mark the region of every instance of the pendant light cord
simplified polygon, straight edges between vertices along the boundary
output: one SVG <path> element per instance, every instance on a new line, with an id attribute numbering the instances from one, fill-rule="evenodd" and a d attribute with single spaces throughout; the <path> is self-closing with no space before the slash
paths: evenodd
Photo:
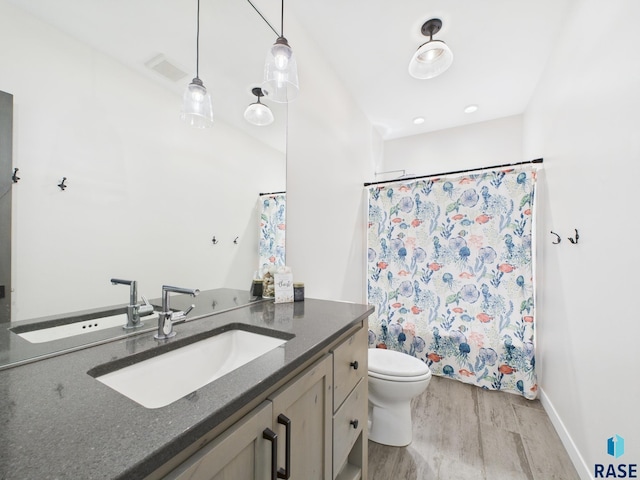
<path id="1" fill-rule="evenodd" d="M 197 0 L 197 28 L 196 49 L 196 78 L 199 78 L 199 39 L 200 17 L 200 0 Z"/>
<path id="2" fill-rule="evenodd" d="M 284 0 L 282 0 L 281 3 L 281 30 L 280 37 L 284 37 L 283 31 L 283 27 L 284 9 Z"/>
<path id="3" fill-rule="evenodd" d="M 276 35 L 279 35 L 277 31 L 267 20 L 264 16 L 256 7 L 251 1 L 252 0 L 247 0 L 248 2 L 263 20 Z"/>

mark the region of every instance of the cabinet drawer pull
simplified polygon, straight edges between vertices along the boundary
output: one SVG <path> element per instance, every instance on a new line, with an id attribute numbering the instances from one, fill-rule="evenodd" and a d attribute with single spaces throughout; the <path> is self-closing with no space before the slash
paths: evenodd
<path id="1" fill-rule="evenodd" d="M 353 427 L 355 429 L 357 429 L 359 424 L 359 422 L 356 418 L 355 420 L 351 420 L 350 423 Z"/>
<path id="2" fill-rule="evenodd" d="M 271 480 L 277 480 L 277 434 L 267 427 L 263 432 L 263 438 L 271 442 L 271 458 L 270 475 Z"/>
<path id="3" fill-rule="evenodd" d="M 357 370 L 359 366 L 359 365 L 358 361 L 354 361 L 350 363 L 350 366 L 355 370 Z"/>
<path id="4" fill-rule="evenodd" d="M 286 430 L 285 445 L 286 450 L 285 455 L 285 469 L 280 468 L 277 472 L 277 477 L 286 480 L 290 478 L 291 472 L 291 420 L 283 414 L 279 414 L 278 419 L 277 418 L 278 423 L 284 425 Z"/>

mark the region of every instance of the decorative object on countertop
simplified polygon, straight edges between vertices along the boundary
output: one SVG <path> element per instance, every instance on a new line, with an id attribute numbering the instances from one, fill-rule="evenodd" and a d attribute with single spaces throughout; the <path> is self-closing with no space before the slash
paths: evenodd
<path id="1" fill-rule="evenodd" d="M 290 267 L 284 266 L 280 266 L 277 270 L 274 276 L 275 292 L 275 303 L 286 303 L 294 301 L 293 286 L 293 276 Z"/>
<path id="2" fill-rule="evenodd" d="M 254 278 L 251 285 L 250 294 L 255 297 L 261 297 L 263 293 L 263 280 L 261 279 Z"/>
<path id="3" fill-rule="evenodd" d="M 275 274 L 276 267 L 269 267 L 264 271 L 263 278 L 263 287 L 262 294 L 263 298 L 274 298 L 275 296 L 274 274 Z"/>
<path id="4" fill-rule="evenodd" d="M 294 302 L 304 301 L 304 283 L 300 282 L 298 282 L 293 284 L 294 300 Z"/>

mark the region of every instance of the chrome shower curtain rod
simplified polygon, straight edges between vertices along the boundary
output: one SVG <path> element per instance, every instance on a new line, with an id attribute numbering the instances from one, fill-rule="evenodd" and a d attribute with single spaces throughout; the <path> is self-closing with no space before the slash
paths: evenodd
<path id="1" fill-rule="evenodd" d="M 523 165 L 543 163 L 543 158 L 539 158 L 533 160 L 514 163 L 475 168 L 471 169 L 452 171 L 427 175 L 417 176 L 374 182 L 365 182 L 364 187 L 375 185 L 398 182 L 399 181 L 408 181 L 450 175 L 462 173 L 468 173 L 485 170 L 500 168 L 504 168 Z"/>

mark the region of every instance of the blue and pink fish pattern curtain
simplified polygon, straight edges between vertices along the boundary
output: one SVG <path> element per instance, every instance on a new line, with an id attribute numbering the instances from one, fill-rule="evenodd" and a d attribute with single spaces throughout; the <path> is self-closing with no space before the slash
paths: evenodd
<path id="1" fill-rule="evenodd" d="M 433 373 L 489 389 L 507 391 L 532 399 L 536 398 L 534 283 L 532 252 L 532 222 L 536 170 L 530 167 L 430 179 L 408 181 L 369 187 L 367 268 L 368 274 L 368 302 L 375 306 L 375 312 L 370 318 L 369 347 L 387 348 L 407 353 L 427 363 Z"/>
<path id="2" fill-rule="evenodd" d="M 259 196 L 260 224 L 259 253 L 259 274 L 261 275 L 271 266 L 285 266 L 285 247 L 286 225 L 286 193 L 281 193 L 277 194 L 267 194 Z"/>

